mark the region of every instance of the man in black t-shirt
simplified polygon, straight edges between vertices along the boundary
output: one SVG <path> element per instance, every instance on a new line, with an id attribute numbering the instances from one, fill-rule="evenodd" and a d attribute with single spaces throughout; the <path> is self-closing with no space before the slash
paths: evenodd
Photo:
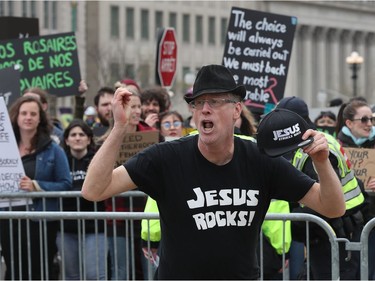
<path id="1" fill-rule="evenodd" d="M 191 108 L 199 134 L 182 138 L 178 140 L 154 145 L 137 154 L 123 165 L 112 171 L 125 131 L 129 97 L 130 93 L 125 89 L 118 89 L 112 102 L 115 124 L 109 136 L 91 162 L 82 191 L 83 196 L 90 200 L 101 200 L 137 187 L 148 194 L 157 201 L 160 213 L 162 240 L 160 247 L 160 262 L 155 278 L 160 279 L 256 279 L 260 277 L 256 253 L 260 230 L 271 199 L 279 199 L 298 202 L 310 207 L 328 217 L 341 216 L 345 209 L 340 183 L 328 160 L 328 146 L 323 134 L 313 130 L 306 131 L 302 138 L 314 137 L 314 142 L 303 150 L 312 157 L 320 179 L 319 184 L 293 167 L 289 162 L 282 158 L 270 158 L 260 152 L 252 141 L 234 137 L 234 123 L 240 116 L 242 108 L 241 100 L 246 96 L 245 86 L 236 83 L 228 69 L 220 65 L 209 65 L 203 67 L 198 73 L 193 89 L 193 94 L 185 97 Z"/>

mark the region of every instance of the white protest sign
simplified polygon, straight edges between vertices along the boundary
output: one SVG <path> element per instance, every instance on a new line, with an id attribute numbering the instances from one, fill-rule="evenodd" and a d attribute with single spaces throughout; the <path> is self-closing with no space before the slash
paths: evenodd
<path id="1" fill-rule="evenodd" d="M 15 137 L 11 124 L 4 98 L 0 96 L 0 207 L 4 207 L 24 205 L 28 204 L 27 199 L 18 198 L 14 198 L 10 202 L 8 198 L 1 198 L 1 193 L 24 192 L 19 187 L 20 180 L 25 174 Z"/>

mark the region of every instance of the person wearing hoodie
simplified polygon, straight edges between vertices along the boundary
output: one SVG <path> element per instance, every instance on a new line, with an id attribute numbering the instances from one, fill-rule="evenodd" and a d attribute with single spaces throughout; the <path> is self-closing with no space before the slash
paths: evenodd
<path id="1" fill-rule="evenodd" d="M 20 179 L 19 188 L 27 192 L 41 192 L 66 191 L 71 189 L 71 180 L 67 158 L 63 150 L 51 137 L 52 125 L 39 99 L 32 96 L 24 96 L 17 99 L 9 109 L 9 116 L 25 172 L 25 176 Z M 53 260 L 57 252 L 56 237 L 59 222 L 55 220 L 0 220 L 0 233 L 2 253 L 6 264 L 5 280 L 29 280 L 54 279 L 58 277 L 53 275 Z M 22 206 L 10 206 L 3 209 L 3 211 L 59 211 L 59 202 L 57 198 L 40 198 L 35 197 L 30 204 Z"/>
<path id="2" fill-rule="evenodd" d="M 102 280 L 107 279 L 105 270 L 106 258 L 106 240 L 104 232 L 104 220 L 65 220 L 61 226 L 56 239 L 57 245 L 61 256 L 63 260 L 62 277 L 67 280 Z M 73 183 L 73 191 L 81 191 L 82 185 L 85 178 L 87 169 L 95 153 L 95 145 L 93 141 L 93 133 L 91 128 L 81 119 L 73 119 L 64 132 L 64 141 L 62 144 L 67 156 L 70 168 L 70 173 Z M 83 211 L 86 212 L 105 211 L 104 201 L 94 202 L 89 201 L 83 198 L 68 197 L 63 199 L 62 207 L 62 211 L 77 212 Z"/>

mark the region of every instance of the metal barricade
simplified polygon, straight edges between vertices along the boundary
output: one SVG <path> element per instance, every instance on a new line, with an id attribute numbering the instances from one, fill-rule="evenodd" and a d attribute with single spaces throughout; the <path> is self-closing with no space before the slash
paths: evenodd
<path id="1" fill-rule="evenodd" d="M 368 270 L 369 261 L 368 244 L 370 232 L 372 231 L 375 226 L 375 218 L 373 218 L 365 225 L 362 231 L 361 236 L 360 243 L 357 243 L 352 246 L 353 250 L 359 250 L 360 252 L 361 262 L 360 266 L 361 280 L 368 280 L 369 273 Z"/>
<path id="2" fill-rule="evenodd" d="M 284 222 L 289 221 L 302 221 L 306 222 L 306 226 L 307 240 L 309 240 L 308 236 L 310 223 L 314 223 L 321 227 L 327 235 L 331 244 L 332 272 L 332 280 L 337 280 L 340 278 L 339 267 L 339 251 L 338 242 L 346 242 L 346 250 L 361 251 L 361 279 L 367 279 L 368 271 L 368 237 L 369 233 L 375 224 L 375 219 L 371 220 L 365 227 L 362 234 L 360 243 L 355 243 L 336 238 L 335 234 L 327 222 L 317 216 L 306 214 L 291 213 L 293 214 L 267 214 L 265 220 L 280 220 Z M 36 212 L 0 211 L 0 220 L 41 220 L 45 221 L 52 220 L 62 221 L 69 220 L 83 221 L 86 220 L 104 221 L 113 220 L 123 220 L 127 222 L 126 227 L 126 231 L 134 240 L 134 235 L 128 223 L 144 219 L 149 220 L 154 219 L 158 219 L 158 214 L 138 212 Z M 0 197 L 9 199 L 16 198 L 59 198 L 59 200 L 69 197 L 75 197 L 77 198 L 81 196 L 80 192 L 34 192 L 22 194 L 17 193 L 3 194 Z M 137 191 L 131 191 L 118 195 L 122 197 L 146 197 L 144 193 Z M 309 243 L 306 243 L 307 261 L 307 278 L 310 279 L 309 266 Z M 134 259 L 127 264 L 132 267 L 133 273 L 128 279 L 135 280 L 134 271 Z M 290 279 L 284 267 L 283 276 L 284 281 Z M 263 260 L 260 261 L 261 273 L 261 279 L 263 279 Z M 64 270 L 63 269 L 59 278 L 64 279 Z M 285 251 L 282 256 L 283 264 L 285 264 Z M 106 226 L 104 232 L 107 237 L 108 226 Z M 106 264 L 106 274 L 108 274 L 109 269 Z M 0 268 L 0 276 L 3 276 L 2 268 Z M 62 260 L 61 268 L 64 269 L 64 265 Z M 133 245 L 128 245 L 128 251 Z M 83 228 L 82 233 L 86 232 Z M 82 270 L 84 275 L 85 268 Z M 150 276 L 145 277 L 147 280 Z M 108 251 L 107 247 L 104 251 Z M 150 242 L 147 246 L 150 247 Z"/>

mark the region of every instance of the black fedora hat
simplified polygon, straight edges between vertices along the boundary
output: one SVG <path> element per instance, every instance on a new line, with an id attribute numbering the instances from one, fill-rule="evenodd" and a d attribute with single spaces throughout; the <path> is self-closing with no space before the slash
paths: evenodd
<path id="1" fill-rule="evenodd" d="M 233 77 L 232 73 L 225 67 L 222 65 L 206 65 L 201 68 L 198 73 L 195 81 L 193 87 L 193 94 L 186 94 L 184 97 L 185 101 L 189 103 L 191 101 L 200 96 L 204 94 L 213 94 L 232 93 L 241 97 L 241 101 L 245 97 L 246 93 L 246 88 L 242 85 L 238 85 Z"/>

